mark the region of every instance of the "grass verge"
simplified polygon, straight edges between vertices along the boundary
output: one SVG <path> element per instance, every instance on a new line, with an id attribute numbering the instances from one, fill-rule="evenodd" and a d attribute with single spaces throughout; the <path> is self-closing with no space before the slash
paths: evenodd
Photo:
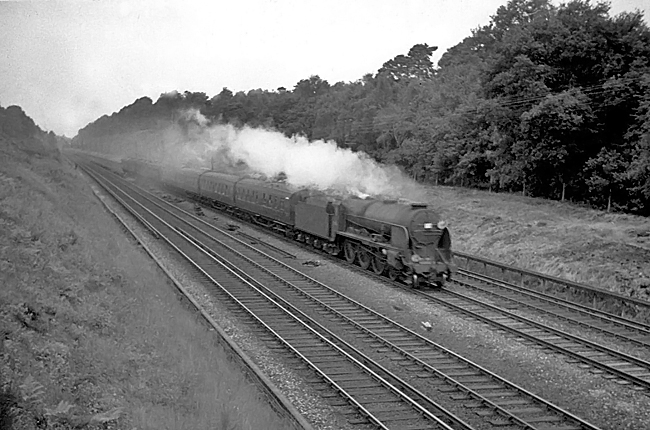
<path id="1" fill-rule="evenodd" d="M 434 187 L 429 193 L 430 203 L 441 212 L 449 224 L 456 249 L 461 251 L 578 282 L 589 284 L 650 301 L 650 220 L 644 217 L 600 211 L 573 204 L 532 198 L 509 194 L 496 194 L 483 191 L 450 187 Z"/>
<path id="2" fill-rule="evenodd" d="M 94 197 L 90 189 L 73 167 L 63 161 L 41 158 L 19 161 L 5 155 L 0 165 L 0 429 L 57 428 L 184 429 L 234 429 L 281 428 L 285 426 L 218 347 L 212 335 L 192 312 L 182 306 L 168 280 L 148 257 L 132 243 Z"/>

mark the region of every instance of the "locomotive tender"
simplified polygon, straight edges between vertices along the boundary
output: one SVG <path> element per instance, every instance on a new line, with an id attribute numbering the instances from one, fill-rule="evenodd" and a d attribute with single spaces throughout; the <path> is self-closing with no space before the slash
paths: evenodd
<path id="1" fill-rule="evenodd" d="M 125 159 L 122 163 L 122 171 L 160 182 L 167 188 L 239 217 L 279 232 L 289 238 L 303 242 L 334 255 L 342 255 L 348 262 L 387 276 L 393 280 L 405 280 L 413 286 L 428 285 L 442 286 L 455 270 L 449 232 L 444 221 L 424 203 L 403 203 L 393 200 L 362 199 L 355 197 L 343 198 L 308 189 L 299 189 L 281 182 L 272 182 L 206 170 L 161 166 L 139 160 Z"/>

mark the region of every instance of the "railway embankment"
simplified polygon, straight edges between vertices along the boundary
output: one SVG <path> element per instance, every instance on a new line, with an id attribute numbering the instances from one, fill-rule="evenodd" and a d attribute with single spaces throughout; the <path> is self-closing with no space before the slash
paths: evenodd
<path id="1" fill-rule="evenodd" d="M 216 344 L 213 335 L 190 309 L 181 304 L 168 279 L 105 210 L 74 166 L 58 155 L 56 148 L 43 146 L 43 139 L 22 139 L 20 130 L 10 137 L 0 130 L 0 429 L 60 428 L 170 428 L 283 428 L 283 424 Z"/>
<path id="2" fill-rule="evenodd" d="M 439 209 L 449 224 L 455 249 L 501 262 L 578 282 L 603 288 L 637 298 L 650 301 L 650 218 L 618 213 L 612 213 L 560 202 L 530 198 L 518 195 L 491 193 L 484 191 L 445 187 L 437 187 L 430 190 L 428 194 L 430 203 Z"/>

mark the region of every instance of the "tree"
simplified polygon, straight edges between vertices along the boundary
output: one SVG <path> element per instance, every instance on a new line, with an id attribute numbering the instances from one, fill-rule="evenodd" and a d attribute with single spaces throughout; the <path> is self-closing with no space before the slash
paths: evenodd
<path id="1" fill-rule="evenodd" d="M 412 79 L 428 80 L 433 78 L 435 74 L 435 68 L 430 58 L 433 52 L 439 49 L 435 46 L 430 46 L 426 44 L 416 44 L 411 48 L 406 56 L 399 55 L 383 64 L 382 68 L 379 69 L 378 74 L 387 76 L 396 81 L 402 81 Z"/>
<path id="2" fill-rule="evenodd" d="M 584 147 L 588 145 L 593 135 L 592 128 L 594 117 L 585 95 L 575 89 L 556 95 L 548 95 L 538 104 L 521 116 L 521 132 L 526 136 L 524 150 L 521 156 L 526 157 L 528 162 L 527 170 L 531 177 L 535 178 L 534 186 L 541 195 L 552 196 L 554 192 L 553 188 L 561 183 L 561 200 L 565 198 L 565 187 L 568 181 L 575 177 L 576 171 L 575 166 L 580 166 L 585 162 L 584 155 Z"/>

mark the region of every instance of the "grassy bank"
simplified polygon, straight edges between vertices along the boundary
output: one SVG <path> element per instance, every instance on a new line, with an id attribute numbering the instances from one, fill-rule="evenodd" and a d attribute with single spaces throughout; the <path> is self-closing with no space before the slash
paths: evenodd
<path id="1" fill-rule="evenodd" d="M 211 334 L 192 312 L 181 305 L 168 281 L 149 258 L 131 242 L 97 200 L 73 166 L 56 159 L 14 156 L 6 151 L 0 162 L 0 429 L 58 428 L 191 429 L 230 429 L 283 428 L 283 424 L 216 346 Z"/>
<path id="2" fill-rule="evenodd" d="M 429 192 L 430 202 L 440 210 L 449 224 L 456 249 L 522 267 L 650 300 L 650 220 L 642 217 L 598 211 L 568 203 L 529 198 L 517 195 L 488 193 L 484 191 L 447 187 L 436 187 Z"/>

